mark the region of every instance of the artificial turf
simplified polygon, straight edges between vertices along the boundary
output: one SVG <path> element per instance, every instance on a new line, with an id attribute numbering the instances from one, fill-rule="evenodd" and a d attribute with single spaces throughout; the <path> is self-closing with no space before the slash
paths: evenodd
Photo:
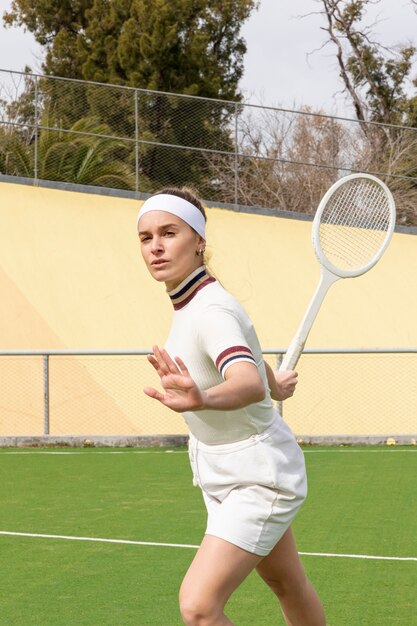
<path id="1" fill-rule="evenodd" d="M 324 603 L 329 626 L 416 626 L 415 595 L 417 584 L 417 550 L 415 482 L 417 474 L 417 448 L 305 448 L 309 480 L 309 495 L 294 524 L 298 547 L 303 554 L 303 562 Z M 205 515 L 201 494 L 192 486 L 186 451 L 182 450 L 147 449 L 14 450 L 0 449 L 0 531 L 176 544 L 198 545 L 204 532 Z M 99 542 L 0 534 L 1 593 L 0 598 L 0 624 L 22 626 L 33 624 L 45 626 L 95 625 L 176 626 L 182 624 L 177 605 L 177 596 L 180 583 L 196 548 Z M 234 595 L 227 606 L 228 617 L 238 626 L 270 626 L 284 624 L 276 600 L 256 575 L 252 573 Z M 391 557 L 395 560 L 355 558 L 351 555 Z M 342 557 L 323 554 L 350 555 Z"/>

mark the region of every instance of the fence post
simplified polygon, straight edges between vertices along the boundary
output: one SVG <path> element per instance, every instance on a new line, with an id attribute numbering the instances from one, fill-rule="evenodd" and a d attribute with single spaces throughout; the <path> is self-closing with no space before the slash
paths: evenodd
<path id="1" fill-rule="evenodd" d="M 238 104 L 236 101 L 235 106 L 235 144 L 234 173 L 234 199 L 235 209 L 239 208 L 238 207 L 238 155 L 239 151 L 238 142 Z"/>
<path id="2" fill-rule="evenodd" d="M 277 369 L 279 370 L 283 360 L 283 355 L 282 353 L 278 353 L 277 356 Z M 277 408 L 282 418 L 283 416 L 283 403 L 280 399 L 278 402 L 277 400 Z"/>
<path id="3" fill-rule="evenodd" d="M 44 394 L 44 435 L 50 435 L 50 430 L 49 399 L 49 354 L 43 354 L 43 372 Z"/>
<path id="4" fill-rule="evenodd" d="M 36 74 L 35 81 L 35 112 L 34 129 L 35 133 L 34 138 L 34 183 L 37 184 L 38 180 L 38 129 L 39 123 L 38 119 L 39 115 L 38 98 L 38 77 Z"/>
<path id="5" fill-rule="evenodd" d="M 139 191 L 139 144 L 138 146 L 139 138 L 139 122 L 138 99 L 138 91 L 136 88 L 134 92 L 135 116 L 135 189 L 137 194 Z"/>

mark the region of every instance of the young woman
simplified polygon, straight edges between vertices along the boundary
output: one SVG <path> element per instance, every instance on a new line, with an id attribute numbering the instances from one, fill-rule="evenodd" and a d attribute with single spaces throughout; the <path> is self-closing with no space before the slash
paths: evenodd
<path id="1" fill-rule="evenodd" d="M 293 626 L 324 626 L 325 618 L 318 596 L 305 574 L 297 552 L 290 525 L 306 495 L 306 481 L 303 455 L 291 432 L 274 407 L 271 399 L 283 400 L 293 395 L 297 381 L 297 373 L 273 371 L 264 361 L 258 339 L 251 323 L 242 307 L 207 271 L 204 264 L 206 214 L 200 200 L 187 189 L 165 189 L 146 200 L 138 214 L 138 231 L 142 255 L 152 277 L 165 285 L 174 310 L 172 327 L 164 349 L 154 346 L 149 361 L 159 375 L 163 391 L 145 387 L 145 393 L 173 410 L 183 414 L 190 431 L 189 453 L 195 483 L 201 487 L 208 514 L 206 533 L 182 584 L 180 592 L 180 611 L 186 626 L 220 626 L 233 624 L 223 612 L 230 595 L 254 568 L 278 597 L 287 624 Z"/>

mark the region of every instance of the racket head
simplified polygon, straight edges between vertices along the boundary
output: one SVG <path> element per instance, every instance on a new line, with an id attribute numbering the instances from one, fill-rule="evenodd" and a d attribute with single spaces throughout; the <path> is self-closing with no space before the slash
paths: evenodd
<path id="1" fill-rule="evenodd" d="M 366 272 L 374 266 L 381 257 L 389 243 L 395 226 L 396 213 L 394 199 L 388 187 L 378 178 L 369 174 L 360 173 L 345 176 L 332 185 L 321 200 L 313 222 L 312 237 L 314 250 L 320 264 L 333 274 L 341 278 L 358 276 Z"/>

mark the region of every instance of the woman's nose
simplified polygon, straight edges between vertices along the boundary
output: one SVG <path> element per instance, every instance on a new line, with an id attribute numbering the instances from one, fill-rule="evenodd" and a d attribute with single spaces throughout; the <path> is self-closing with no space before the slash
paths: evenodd
<path id="1" fill-rule="evenodd" d="M 151 247 L 152 252 L 157 252 L 161 250 L 162 250 L 163 246 L 162 245 L 162 241 L 160 237 L 156 237 L 156 236 L 152 238 L 152 242 Z"/>

